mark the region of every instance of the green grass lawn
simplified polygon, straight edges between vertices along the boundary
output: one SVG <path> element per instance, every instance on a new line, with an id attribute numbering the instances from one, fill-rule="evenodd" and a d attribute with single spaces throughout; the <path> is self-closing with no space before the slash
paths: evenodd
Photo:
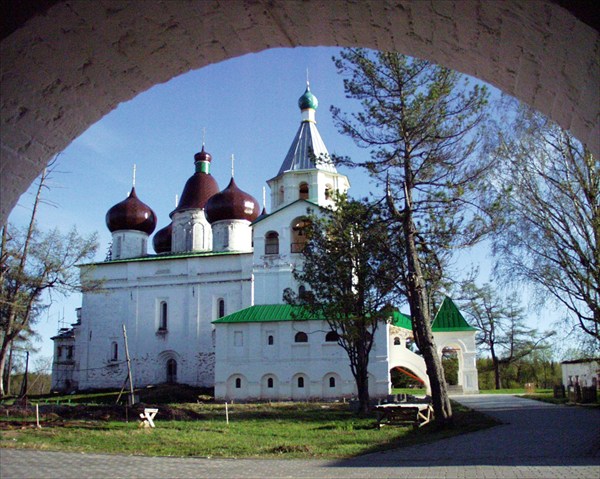
<path id="1" fill-rule="evenodd" d="M 445 437 L 490 427 L 496 423 L 488 417 L 454 404 L 455 427 L 449 430 L 438 430 L 427 426 L 416 430 L 404 427 L 385 427 L 379 430 L 375 427 L 375 417 L 360 418 L 350 412 L 347 404 L 315 403 L 229 404 L 229 424 L 226 424 L 224 404 L 187 403 L 168 406 L 172 416 L 185 412 L 189 420 L 165 420 L 160 411 L 161 406 L 167 414 L 167 405 L 158 405 L 159 412 L 155 419 L 156 429 L 139 428 L 137 419 L 130 420 L 64 419 L 50 413 L 42 419 L 42 429 L 36 429 L 34 419 L 30 417 L 17 419 L 4 416 L 0 419 L 0 447 L 12 447 L 79 452 L 110 453 L 171 456 L 223 457 L 234 458 L 248 457 L 323 458 L 345 458 L 380 450 L 432 441 Z"/>

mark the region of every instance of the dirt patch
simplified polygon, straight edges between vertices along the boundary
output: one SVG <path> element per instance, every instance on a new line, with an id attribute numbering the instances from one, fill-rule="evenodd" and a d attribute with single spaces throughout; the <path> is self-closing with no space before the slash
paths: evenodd
<path id="1" fill-rule="evenodd" d="M 40 423 L 60 425 L 59 424 L 72 421 L 91 421 L 98 422 L 137 420 L 146 408 L 158 408 L 158 413 L 156 418 L 160 420 L 196 420 L 205 419 L 203 415 L 192 410 L 180 407 L 173 407 L 166 405 L 152 405 L 140 403 L 131 407 L 120 405 L 75 405 L 71 406 L 61 405 L 39 405 Z M 14 428 L 16 424 L 23 425 L 35 417 L 35 407 L 29 406 L 6 406 L 0 408 L 0 428 L 5 429 Z"/>

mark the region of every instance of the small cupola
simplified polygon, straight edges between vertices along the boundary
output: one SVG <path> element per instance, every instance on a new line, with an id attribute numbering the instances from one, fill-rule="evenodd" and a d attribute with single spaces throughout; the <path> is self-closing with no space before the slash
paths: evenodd
<path id="1" fill-rule="evenodd" d="M 172 222 L 165 227 L 161 229 L 154 235 L 153 240 L 153 248 L 157 254 L 167 253 L 172 251 Z"/>

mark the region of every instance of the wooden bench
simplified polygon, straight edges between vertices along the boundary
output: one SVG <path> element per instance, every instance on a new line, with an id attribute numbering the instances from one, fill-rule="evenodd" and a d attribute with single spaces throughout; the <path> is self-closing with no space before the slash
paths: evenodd
<path id="1" fill-rule="evenodd" d="M 426 403 L 403 403 L 399 404 L 385 404 L 376 406 L 374 409 L 377 415 L 377 427 L 380 428 L 384 425 L 410 425 L 414 427 L 421 427 L 430 422 L 433 418 L 433 410 L 431 405 Z"/>

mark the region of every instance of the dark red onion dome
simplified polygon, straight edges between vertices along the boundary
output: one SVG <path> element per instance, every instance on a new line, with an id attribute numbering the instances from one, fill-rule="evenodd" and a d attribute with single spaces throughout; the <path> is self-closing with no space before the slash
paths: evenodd
<path id="1" fill-rule="evenodd" d="M 219 192 L 219 189 L 215 179 L 210 174 L 210 163 L 213 157 L 206 152 L 203 145 L 201 152 L 195 154 L 196 173 L 187 180 L 178 205 L 174 211 L 175 212 L 191 209 L 203 209 L 209 198 Z"/>
<path id="2" fill-rule="evenodd" d="M 232 178 L 228 186 L 222 191 L 210 198 L 206 204 L 205 211 L 207 219 L 211 224 L 218 221 L 225 220 L 247 220 L 251 222 L 255 220 L 259 214 L 259 205 L 256 199 L 238 188 L 233 178 Z"/>
<path id="3" fill-rule="evenodd" d="M 111 232 L 122 230 L 135 230 L 143 232 L 149 235 L 154 231 L 157 221 L 156 215 L 150 207 L 137 198 L 135 187 L 132 187 L 130 194 L 126 199 L 110 208 L 106 215 L 106 225 Z"/>
<path id="4" fill-rule="evenodd" d="M 158 254 L 170 252 L 172 251 L 172 222 L 165 227 L 161 229 L 154 235 L 153 240 L 153 247 L 156 253 Z"/>

